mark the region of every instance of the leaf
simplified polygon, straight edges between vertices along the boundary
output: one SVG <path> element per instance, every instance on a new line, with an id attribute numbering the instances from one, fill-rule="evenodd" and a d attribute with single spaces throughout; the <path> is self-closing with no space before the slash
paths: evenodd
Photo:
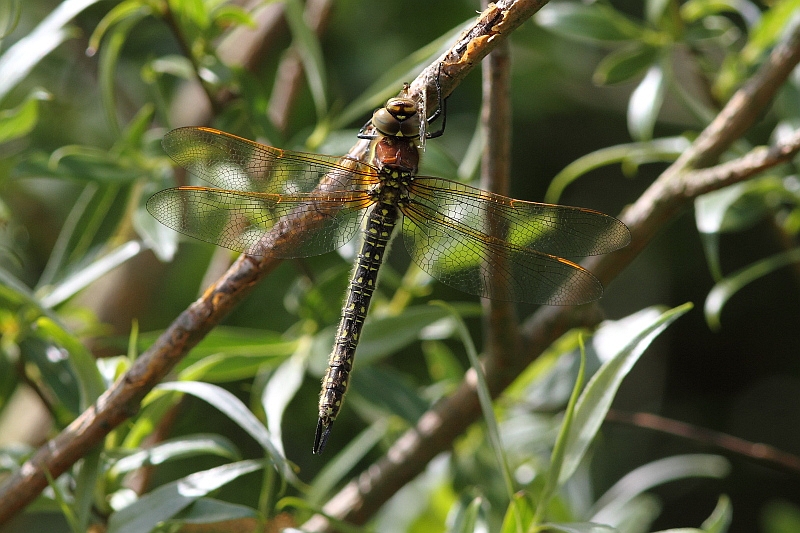
<path id="1" fill-rule="evenodd" d="M 622 381 L 651 342 L 669 325 L 692 308 L 692 304 L 685 304 L 659 314 L 656 308 L 646 309 L 619 321 L 605 324 L 593 337 L 591 346 L 605 362 L 592 377 L 580 397 L 576 406 L 574 421 L 567 442 L 567 449 L 559 478 L 560 486 L 574 473 L 599 429 Z"/>
<path id="2" fill-rule="evenodd" d="M 597 66 L 593 75 L 593 82 L 599 85 L 610 85 L 625 82 L 645 72 L 659 58 L 659 50 L 654 47 L 636 42 L 632 45 L 621 48 L 604 57 Z"/>
<path id="3" fill-rule="evenodd" d="M 241 459 L 240 452 L 230 440 L 218 434 L 195 434 L 166 440 L 146 449 L 137 451 L 114 462 L 110 472 L 114 475 L 123 474 L 145 466 L 162 464 L 174 460 L 205 455 L 213 455 L 236 461 Z"/>
<path id="4" fill-rule="evenodd" d="M 616 533 L 618 530 L 610 526 L 603 524 L 587 522 L 582 523 L 550 523 L 544 524 L 545 531 L 549 532 L 572 533 Z"/>
<path id="5" fill-rule="evenodd" d="M 358 369 L 351 380 L 352 391 L 371 404 L 379 407 L 384 411 L 399 416 L 410 424 L 416 423 L 429 406 L 428 402 L 420 396 L 416 389 L 410 386 L 400 375 L 393 371 L 374 365 Z"/>
<path id="6" fill-rule="evenodd" d="M 537 13 L 535 17 L 537 24 L 559 35 L 576 40 L 595 43 L 599 42 L 640 40 L 644 34 L 644 28 L 607 5 L 596 3 L 591 4 L 569 3 L 552 3 Z"/>
<path id="7" fill-rule="evenodd" d="M 141 0 L 125 0 L 112 8 L 97 25 L 89 39 L 87 50 L 87 55 L 93 56 L 99 48 L 102 39 L 111 27 L 121 23 L 130 18 L 138 20 L 144 15 L 145 16 L 152 14 L 152 6 Z"/>
<path id="8" fill-rule="evenodd" d="M 295 354 L 283 362 L 272 374 L 262 394 L 261 401 L 266 417 L 268 429 L 272 436 L 272 441 L 283 455 L 285 455 L 282 438 L 282 431 L 281 427 L 286 409 L 302 384 L 305 375 L 309 350 L 311 342 L 310 338 L 305 338 L 300 344 Z"/>
<path id="9" fill-rule="evenodd" d="M 544 202 L 556 203 L 567 186 L 583 175 L 593 170 L 610 164 L 621 163 L 630 168 L 646 163 L 655 162 L 672 162 L 690 146 L 690 142 L 684 136 L 657 139 L 645 142 L 627 143 L 600 149 L 579 158 L 568 165 L 553 178 L 544 197 Z"/>
<path id="10" fill-rule="evenodd" d="M 636 497 L 653 488 L 675 480 L 700 477 L 715 478 L 721 478 L 727 475 L 730 470 L 730 463 L 722 456 L 703 454 L 693 454 L 691 455 L 679 455 L 657 460 L 637 468 L 625 475 L 598 499 L 590 512 L 591 520 L 603 523 L 616 524 L 621 511 L 626 505 Z"/>
<path id="11" fill-rule="evenodd" d="M 48 92 L 42 89 L 34 89 L 20 105 L 14 108 L 0 111 L 0 144 L 11 140 L 25 136 L 34 128 L 38 120 L 39 114 L 39 101 L 53 98 Z"/>
<path id="12" fill-rule="evenodd" d="M 48 293 L 41 297 L 41 304 L 47 308 L 52 308 L 62 303 L 115 268 L 139 254 L 144 249 L 139 241 L 129 241 L 120 246 L 69 276 L 54 286 Z"/>
<path id="13" fill-rule="evenodd" d="M 716 283 L 707 296 L 704 307 L 704 311 L 707 323 L 712 330 L 717 330 L 721 327 L 720 316 L 722 309 L 729 299 L 741 289 L 754 281 L 790 264 L 800 261 L 800 248 L 795 248 L 771 256 L 756 262 L 728 276 Z"/>
<path id="14" fill-rule="evenodd" d="M 531 527 L 533 522 L 534 510 L 527 496 L 523 493 L 515 493 L 506 511 L 500 531 L 500 533 L 517 533 L 521 531 L 531 531 Z"/>
<path id="15" fill-rule="evenodd" d="M 634 139 L 640 141 L 647 141 L 652 139 L 655 124 L 662 106 L 667 85 L 663 68 L 658 65 L 653 65 L 648 70 L 644 78 L 633 92 L 629 101 L 627 117 L 629 132 Z"/>
<path id="16" fill-rule="evenodd" d="M 249 434 L 260 444 L 281 474 L 289 481 L 293 483 L 297 482 L 295 475 L 285 458 L 274 445 L 271 436 L 264 426 L 242 402 L 232 394 L 226 390 L 211 384 L 194 381 L 174 382 L 160 384 L 153 390 L 164 390 L 181 392 L 191 394 L 211 404 L 222 412 Z"/>
<path id="17" fill-rule="evenodd" d="M 109 520 L 108 533 L 139 533 L 145 531 L 151 531 L 160 523 L 171 518 L 192 503 L 239 477 L 264 468 L 264 463 L 260 461 L 246 460 L 194 473 L 179 480 L 161 486 L 145 495 L 129 506 L 113 514 Z"/>
<path id="18" fill-rule="evenodd" d="M 398 351 L 419 339 L 422 332 L 437 321 L 449 316 L 448 312 L 437 306 L 421 305 L 406 308 L 400 315 L 370 320 L 365 328 L 359 343 L 358 354 L 358 360 L 363 363 L 376 361 Z M 473 316 L 481 308 L 468 305 L 466 306 L 456 306 L 457 312 L 465 317 Z"/>
<path id="19" fill-rule="evenodd" d="M 702 530 L 706 533 L 726 533 L 732 521 L 732 505 L 729 497 L 723 495 L 719 497 L 717 505 L 710 516 L 702 523 Z"/>
<path id="20" fill-rule="evenodd" d="M 9 48 L 0 58 L 0 101 L 49 53 L 67 39 L 76 33 L 65 28 L 66 24 L 85 9 L 98 2 L 100 0 L 65 0 L 58 5 L 36 28 Z"/>
<path id="21" fill-rule="evenodd" d="M 19 22 L 21 11 L 21 0 L 7 0 L 7 1 L 0 3 L 0 41 L 10 35 L 16 28 Z"/>
<path id="22" fill-rule="evenodd" d="M 186 511 L 181 513 L 178 519 L 172 521 L 181 524 L 206 524 L 245 519 L 249 518 L 254 519 L 260 519 L 261 515 L 253 508 L 242 505 L 235 504 L 222 501 L 211 498 L 200 498 L 189 507 Z"/>
<path id="23" fill-rule="evenodd" d="M 325 74 L 325 65 L 321 45 L 315 33 L 306 23 L 303 16 L 303 7 L 298 0 L 286 0 L 284 4 L 284 13 L 293 38 L 293 45 L 299 54 L 303 64 L 304 70 L 315 105 L 318 122 L 327 115 L 328 106 L 326 97 L 327 91 L 327 86 Z"/>

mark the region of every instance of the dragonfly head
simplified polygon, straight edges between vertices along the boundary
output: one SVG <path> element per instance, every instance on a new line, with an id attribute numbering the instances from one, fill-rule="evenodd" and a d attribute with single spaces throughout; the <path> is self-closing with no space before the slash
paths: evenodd
<path id="1" fill-rule="evenodd" d="M 416 104 L 412 99 L 403 97 L 391 98 L 384 107 L 374 112 L 372 119 L 372 124 L 381 134 L 394 137 L 415 137 L 419 136 L 420 128 L 420 120 Z"/>

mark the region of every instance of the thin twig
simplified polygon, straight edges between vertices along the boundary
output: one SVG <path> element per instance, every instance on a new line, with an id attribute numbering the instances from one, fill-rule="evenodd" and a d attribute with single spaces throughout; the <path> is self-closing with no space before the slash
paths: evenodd
<path id="1" fill-rule="evenodd" d="M 623 423 L 642 428 L 646 428 L 681 437 L 712 446 L 718 447 L 750 458 L 775 464 L 785 469 L 800 473 L 800 457 L 782 451 L 772 446 L 761 443 L 754 443 L 738 437 L 653 414 L 640 412 L 632 413 L 611 409 L 606 416 L 607 421 Z"/>

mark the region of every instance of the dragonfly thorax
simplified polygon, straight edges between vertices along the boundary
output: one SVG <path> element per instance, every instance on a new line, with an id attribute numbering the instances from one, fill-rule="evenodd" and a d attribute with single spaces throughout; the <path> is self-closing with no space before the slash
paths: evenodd
<path id="1" fill-rule="evenodd" d="M 372 163 L 377 168 L 384 179 L 387 177 L 396 179 L 401 178 L 411 178 L 417 173 L 419 161 L 419 151 L 413 139 L 404 137 L 382 136 L 374 141 Z"/>
<path id="2" fill-rule="evenodd" d="M 398 97 L 390 99 L 384 107 L 375 111 L 372 118 L 372 124 L 382 135 L 397 137 L 418 137 L 421 125 L 415 102 L 409 98 Z"/>

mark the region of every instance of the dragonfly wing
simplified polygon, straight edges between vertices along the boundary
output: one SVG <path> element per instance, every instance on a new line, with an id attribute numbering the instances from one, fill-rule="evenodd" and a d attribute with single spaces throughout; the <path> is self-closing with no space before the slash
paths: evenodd
<path id="1" fill-rule="evenodd" d="M 411 187 L 413 201 L 423 205 L 423 209 L 444 214 L 473 231 L 494 235 L 498 238 L 519 247 L 532 249 L 542 253 L 562 257 L 580 257 L 607 253 L 626 246 L 630 241 L 630 234 L 627 227 L 615 218 L 600 212 L 582 208 L 523 201 L 484 191 L 458 182 L 433 177 L 416 177 Z"/>
<path id="2" fill-rule="evenodd" d="M 147 201 L 147 209 L 155 218 L 172 229 L 207 242 L 252 255 L 268 255 L 285 258 L 301 257 L 322 254 L 342 246 L 352 238 L 359 227 L 366 207 L 372 201 L 363 193 L 338 192 L 321 195 L 297 195 L 293 196 L 261 193 L 251 193 L 202 187 L 182 187 L 159 191 Z"/>
<path id="3" fill-rule="evenodd" d="M 321 189 L 328 190 L 358 190 L 377 182 L 375 170 L 368 165 L 345 157 L 320 155 L 289 151 L 264 145 L 227 133 L 209 128 L 195 127 L 174 129 L 165 135 L 162 142 L 164 148 L 173 160 L 193 174 L 223 189 L 239 191 L 253 191 L 274 194 L 291 194 L 306 193 Z"/>

